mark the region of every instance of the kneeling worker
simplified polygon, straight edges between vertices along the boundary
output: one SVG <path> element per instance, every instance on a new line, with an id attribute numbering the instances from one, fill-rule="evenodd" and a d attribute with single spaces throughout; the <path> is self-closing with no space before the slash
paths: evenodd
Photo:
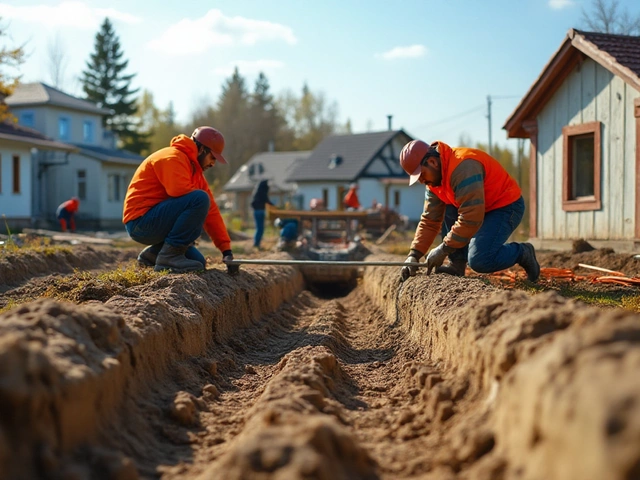
<path id="1" fill-rule="evenodd" d="M 410 186 L 419 181 L 426 186 L 424 210 L 414 236 L 409 255 L 401 272 L 401 281 L 416 274 L 417 267 L 413 266 L 425 254 L 440 230 L 443 238 L 442 243 L 430 251 L 426 259 L 428 275 L 435 269 L 436 273 L 447 273 L 464 277 L 467 264 L 477 273 L 490 273 L 506 269 L 518 263 L 526 271 L 528 280 L 534 282 L 538 279 L 540 272 L 533 245 L 529 243 L 505 243 L 521 222 L 524 212 L 524 203 L 519 186 L 498 161 L 483 151 L 470 148 L 452 148 L 440 141 L 430 145 L 420 140 L 413 140 L 405 145 L 400 154 L 401 167 L 410 175 Z M 448 255 L 450 264 L 442 266 Z"/>
<path id="2" fill-rule="evenodd" d="M 148 246 L 138 255 L 138 261 L 142 264 L 155 267 L 156 272 L 167 269 L 175 273 L 205 270 L 206 260 L 193 244 L 200 237 L 203 228 L 221 252 L 224 260 L 233 260 L 230 238 L 216 202 L 204 176 L 204 171 L 214 165 L 216 161 L 227 164 L 223 155 L 224 139 L 221 133 L 212 127 L 204 126 L 196 128 L 191 137 L 181 134 L 172 139 L 169 147 L 162 148 L 145 159 L 137 169 L 128 188 L 124 202 L 123 223 L 132 240 Z M 228 273 L 235 273 L 240 269 L 238 265 L 227 265 Z"/>
<path id="3" fill-rule="evenodd" d="M 290 251 L 295 248 L 298 235 L 298 220 L 290 218 L 291 219 L 283 219 L 277 218 L 274 222 L 274 226 L 280 229 L 280 237 L 278 242 L 277 249 L 281 251 Z"/>

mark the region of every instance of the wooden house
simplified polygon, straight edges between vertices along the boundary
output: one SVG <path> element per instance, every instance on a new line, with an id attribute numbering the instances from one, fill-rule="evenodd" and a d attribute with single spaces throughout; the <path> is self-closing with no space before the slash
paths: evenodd
<path id="1" fill-rule="evenodd" d="M 640 37 L 586 32 L 572 29 L 504 125 L 509 138 L 530 138 L 530 239 L 538 248 L 567 248 L 574 239 L 585 239 L 597 246 L 608 246 L 621 251 L 634 251 L 640 249 Z"/>

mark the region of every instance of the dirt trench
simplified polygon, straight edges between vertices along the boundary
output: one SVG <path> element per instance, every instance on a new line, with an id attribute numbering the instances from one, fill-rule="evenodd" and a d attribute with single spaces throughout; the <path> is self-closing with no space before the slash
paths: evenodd
<path id="1" fill-rule="evenodd" d="M 631 479 L 640 477 L 640 383 L 636 378 L 640 363 L 640 317 L 620 311 L 603 311 L 548 293 L 532 296 L 516 291 L 505 292 L 478 279 L 420 275 L 400 285 L 395 269 L 368 267 L 358 287 L 341 298 L 322 298 L 305 289 L 302 275 L 293 267 L 248 267 L 232 279 L 219 266 L 204 273 L 164 277 L 106 300 L 75 304 L 41 299 L 0 315 L 0 476 L 4 478 L 162 478 L 166 479 L 325 478 Z M 398 258 L 372 255 L 374 260 Z"/>

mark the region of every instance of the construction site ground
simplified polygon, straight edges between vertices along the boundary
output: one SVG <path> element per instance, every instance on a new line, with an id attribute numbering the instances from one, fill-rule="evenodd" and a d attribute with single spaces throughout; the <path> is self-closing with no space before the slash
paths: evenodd
<path id="1" fill-rule="evenodd" d="M 139 248 L 133 244 L 95 245 L 82 244 L 0 249 L 0 479 L 140 479 L 629 479 L 640 478 L 640 348 L 639 286 L 597 281 L 608 273 L 579 266 L 588 265 L 623 273 L 629 279 L 640 275 L 640 259 L 605 249 L 538 253 L 545 274 L 537 285 L 526 282 L 519 266 L 502 275 L 418 275 L 401 284 L 398 267 L 366 267 L 353 291 L 309 289 L 300 271 L 294 266 L 244 266 L 236 277 L 228 275 L 217 250 L 207 243 L 199 245 L 208 258 L 207 272 L 178 275 L 155 273 L 134 264 Z M 397 244 L 370 245 L 370 260 L 403 261 L 410 242 L 403 236 Z M 249 240 L 234 242 L 237 258 L 288 259 L 290 255 L 271 251 L 276 239 L 266 238 L 264 251 L 252 251 Z"/>

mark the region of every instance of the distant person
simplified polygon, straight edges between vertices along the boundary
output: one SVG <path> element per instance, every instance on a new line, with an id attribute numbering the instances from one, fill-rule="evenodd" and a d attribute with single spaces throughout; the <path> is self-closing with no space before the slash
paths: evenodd
<path id="1" fill-rule="evenodd" d="M 505 243 L 521 222 L 525 209 L 520 187 L 497 160 L 481 150 L 470 148 L 453 148 L 442 142 L 435 142 L 430 145 L 420 140 L 413 140 L 405 145 L 400 154 L 400 164 L 410 176 L 409 186 L 419 182 L 426 186 L 425 206 L 406 260 L 407 266 L 401 267 L 401 281 L 416 275 L 417 267 L 413 266 L 429 249 L 439 231 L 442 235 L 442 243 L 427 253 L 427 275 L 434 269 L 436 273 L 446 273 L 464 277 L 467 264 L 478 273 L 490 273 L 509 268 L 516 264 L 523 267 L 530 281 L 536 282 L 541 270 L 531 243 Z M 448 256 L 450 264 L 443 266 L 443 262 Z"/>
<path id="2" fill-rule="evenodd" d="M 288 219 L 283 219 L 277 218 L 274 222 L 274 226 L 280 229 L 279 238 L 277 249 L 281 251 L 290 251 L 295 248 L 298 237 L 298 233 L 299 223 L 297 219 L 290 218 Z"/>
<path id="3" fill-rule="evenodd" d="M 309 204 L 310 210 L 315 211 L 322 211 L 326 210 L 326 208 L 324 202 L 321 198 L 312 198 Z"/>
<path id="4" fill-rule="evenodd" d="M 223 261 L 233 260 L 230 238 L 222 217 L 203 173 L 217 162 L 228 164 L 222 153 L 225 142 L 221 132 L 211 127 L 205 126 L 196 128 L 191 137 L 181 134 L 172 139 L 169 147 L 162 148 L 146 158 L 137 169 L 128 188 L 124 201 L 123 222 L 127 231 L 134 241 L 148 246 L 137 257 L 141 264 L 154 267 L 155 271 L 168 270 L 175 273 L 198 271 L 206 268 L 206 260 L 194 245 L 204 229 L 223 256 Z M 228 273 L 233 274 L 240 270 L 238 265 L 227 265 Z"/>
<path id="5" fill-rule="evenodd" d="M 266 205 L 274 205 L 269 198 L 268 194 L 269 192 L 269 187 L 268 180 L 261 180 L 254 188 L 252 197 L 251 206 L 253 210 L 254 220 L 256 229 L 254 236 L 254 248 L 259 249 L 264 232 L 264 226 L 266 214 Z"/>
<path id="6" fill-rule="evenodd" d="M 358 187 L 357 183 L 352 183 L 346 195 L 345 196 L 343 201 L 345 208 L 353 210 L 358 210 L 361 206 L 357 193 Z"/>
<path id="7" fill-rule="evenodd" d="M 80 201 L 79 198 L 75 196 L 59 205 L 56 211 L 56 217 L 58 220 L 62 231 L 65 232 L 69 229 L 72 233 L 76 231 L 75 215 L 78 210 Z"/>

